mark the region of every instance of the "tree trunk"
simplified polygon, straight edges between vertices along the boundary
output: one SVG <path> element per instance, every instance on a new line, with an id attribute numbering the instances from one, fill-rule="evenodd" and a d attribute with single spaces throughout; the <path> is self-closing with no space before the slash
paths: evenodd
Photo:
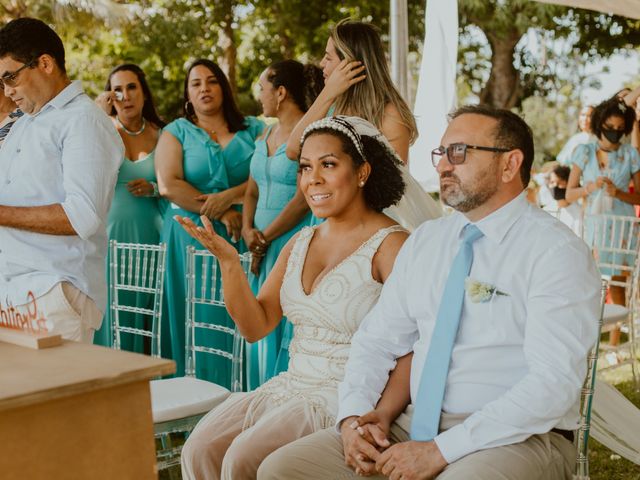
<path id="1" fill-rule="evenodd" d="M 223 71 L 228 77 L 232 91 L 236 94 L 237 88 L 236 70 L 237 56 L 237 50 L 234 39 L 234 34 L 232 26 L 232 14 L 230 14 L 221 25 L 217 45 L 221 49 L 222 53 L 218 57 L 218 64 Z"/>
<path id="2" fill-rule="evenodd" d="M 521 33 L 514 29 L 508 33 L 506 37 L 499 37 L 493 34 L 485 32 L 492 50 L 492 57 L 491 61 L 492 65 L 488 82 L 480 93 L 480 102 L 495 107 L 509 109 L 519 105 L 522 95 L 522 88 L 520 82 L 520 77 L 513 64 L 515 51 L 516 46 L 521 37 Z"/>

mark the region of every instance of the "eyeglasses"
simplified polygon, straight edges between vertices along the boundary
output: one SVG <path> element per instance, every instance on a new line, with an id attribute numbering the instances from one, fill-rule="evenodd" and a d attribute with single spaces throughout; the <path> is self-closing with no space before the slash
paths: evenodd
<path id="1" fill-rule="evenodd" d="M 437 167 L 443 156 L 447 156 L 449 163 L 453 165 L 458 165 L 464 163 L 466 159 L 466 154 L 468 149 L 472 149 L 486 151 L 505 153 L 511 151 L 512 149 L 471 145 L 460 143 L 452 143 L 447 147 L 441 146 L 435 149 L 431 153 L 432 166 Z"/>
<path id="2" fill-rule="evenodd" d="M 12 87 L 16 86 L 17 78 L 22 71 L 27 68 L 33 68 L 36 64 L 38 59 L 34 59 L 27 63 L 22 66 L 13 72 L 8 72 L 0 77 L 0 89 L 4 90 L 5 86 Z"/>

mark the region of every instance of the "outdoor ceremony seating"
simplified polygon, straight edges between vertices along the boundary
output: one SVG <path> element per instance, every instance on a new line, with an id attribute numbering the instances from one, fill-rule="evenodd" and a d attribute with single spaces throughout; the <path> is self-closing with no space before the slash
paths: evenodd
<path id="1" fill-rule="evenodd" d="M 637 369 L 635 327 L 638 291 L 637 286 L 639 275 L 638 251 L 639 245 L 638 236 L 640 232 L 640 218 L 600 214 L 602 215 L 586 215 L 584 221 L 584 233 L 583 237 L 592 248 L 598 266 L 604 278 L 609 279 L 609 286 L 623 287 L 625 292 L 625 306 L 610 304 L 605 305 L 603 332 L 611 331 L 617 326 L 621 326 L 622 331 L 628 335 L 628 339 L 618 345 L 601 344 L 601 348 L 609 353 L 605 357 L 610 365 L 601 366 L 600 370 L 613 369 L 630 363 L 634 381 L 638 384 L 638 374 Z"/>
<path id="2" fill-rule="evenodd" d="M 155 434 L 163 446 L 157 451 L 158 466 L 160 470 L 179 464 L 182 444 L 174 446 L 171 434 L 181 433 L 187 436 L 203 415 L 222 402 L 233 392 L 243 391 L 243 372 L 244 340 L 236 329 L 208 323 L 205 315 L 206 307 L 224 307 L 224 294 L 220 278 L 217 258 L 207 251 L 187 247 L 187 286 L 186 349 L 185 376 L 152 381 L 151 386 L 152 405 Z M 196 378 L 197 354 L 212 355 L 228 359 L 231 372 L 232 382 L 229 389 L 211 382 Z M 231 351 L 200 344 L 198 330 L 218 331 L 233 338 L 233 346 Z M 247 255 L 239 255 L 244 271 L 248 272 L 251 258 Z"/>
<path id="3" fill-rule="evenodd" d="M 160 329 L 166 255 L 166 244 L 153 245 L 129 243 L 120 243 L 111 239 L 110 244 L 109 284 L 111 324 L 106 327 L 111 329 L 112 345 L 114 349 L 121 349 L 121 334 L 150 338 L 150 351 L 152 356 L 161 357 L 161 334 Z M 143 324 L 135 326 L 120 324 L 120 312 L 126 312 L 142 317 Z M 149 295 L 148 303 L 140 303 L 140 295 Z M 144 324 L 145 316 L 148 322 Z"/>
<path id="4" fill-rule="evenodd" d="M 581 393 L 579 429 L 576 432 L 577 436 L 575 443 L 577 449 L 576 466 L 574 480 L 589 480 L 588 445 L 592 416 L 593 400 L 601 333 L 603 322 L 605 304 L 608 286 L 608 282 L 602 279 L 601 296 L 601 304 L 600 315 L 598 319 L 598 333 L 595 343 L 589 352 L 587 360 L 588 364 L 587 372 Z"/>

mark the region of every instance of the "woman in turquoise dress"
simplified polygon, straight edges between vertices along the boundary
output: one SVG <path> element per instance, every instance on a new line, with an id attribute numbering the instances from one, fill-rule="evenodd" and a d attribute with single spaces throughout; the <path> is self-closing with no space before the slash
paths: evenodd
<path id="1" fill-rule="evenodd" d="M 95 100 L 111 117 L 125 145 L 125 159 L 121 166 L 107 222 L 108 239 L 123 242 L 147 244 L 158 244 L 161 221 L 154 163 L 154 152 L 161 129 L 165 124 L 157 113 L 144 72 L 135 64 L 123 64 L 113 69 L 108 78 L 104 92 Z M 94 335 L 94 343 L 110 347 L 113 342 L 110 310 L 106 311 L 101 328 Z M 151 319 L 147 316 L 121 312 L 119 316 L 120 325 L 150 329 Z M 150 353 L 149 346 L 143 346 L 143 337 L 121 333 L 121 349 Z M 123 304 L 148 308 L 151 301 L 149 295 L 123 292 L 120 300 Z M 107 285 L 110 277 L 109 261 L 110 255 L 108 251 L 107 258 Z"/>
<path id="2" fill-rule="evenodd" d="M 635 216 L 634 205 L 640 204 L 640 156 L 636 148 L 622 141 L 623 137 L 631 132 L 635 118 L 634 110 L 626 105 L 620 100 L 614 97 L 595 107 L 592 116 L 593 131 L 597 141 L 576 146 L 572 156 L 572 168 L 567 187 L 566 196 L 567 200 L 572 202 L 584 197 L 586 201 L 586 214 L 606 214 L 624 216 Z M 588 241 L 593 233 L 587 231 L 584 238 Z M 633 181 L 634 193 L 629 192 L 629 185 Z"/>
<path id="3" fill-rule="evenodd" d="M 277 117 L 278 123 L 267 128 L 266 132 L 256 142 L 256 148 L 251 161 L 250 175 L 244 200 L 243 224 L 242 235 L 252 255 L 250 285 L 256 296 L 273 267 L 282 249 L 293 235 L 310 223 L 311 213 L 302 193 L 298 188 L 298 162 L 286 157 L 286 141 L 292 130 L 321 90 L 324 84 L 322 71 L 314 65 L 304 65 L 294 60 L 284 60 L 273 64 L 262 73 L 259 80 L 260 99 L 265 117 Z M 257 388 L 273 376 L 288 369 L 288 341 L 283 342 L 283 332 L 287 339 L 291 339 L 292 327 L 284 317 L 279 326 L 269 335 L 255 343 L 247 345 L 247 385 L 250 390 Z"/>
<path id="4" fill-rule="evenodd" d="M 193 63 L 187 73 L 184 86 L 185 115 L 166 126 L 159 141 L 156 156 L 156 167 L 160 194 L 169 202 L 164 217 L 161 240 L 167 244 L 167 258 L 165 292 L 162 319 L 169 324 L 171 358 L 177 362 L 177 375 L 184 375 L 185 347 L 185 304 L 186 290 L 185 271 L 186 247 L 191 246 L 201 249 L 201 245 L 186 233 L 173 218 L 176 214 L 199 222 L 200 215 L 205 215 L 212 220 L 217 233 L 233 243 L 241 254 L 245 249 L 241 237 L 242 217 L 240 205 L 243 199 L 256 137 L 261 133 L 264 127 L 263 123 L 252 117 L 244 117 L 237 108 L 226 76 L 216 64 L 202 58 Z M 204 355 L 197 358 L 196 376 L 229 387 L 231 382 L 230 365 L 226 359 L 212 359 Z M 224 326 L 234 326 L 224 308 L 211 307 L 206 314 L 209 322 Z M 231 339 L 214 332 L 204 332 L 207 336 L 203 341 L 210 346 L 230 350 Z M 168 353 L 163 342 L 163 357 Z"/>
<path id="5" fill-rule="evenodd" d="M 577 146 L 572 155 L 572 168 L 567 186 L 566 199 L 572 203 L 581 198 L 585 199 L 585 213 L 594 215 L 601 214 L 635 217 L 634 205 L 640 204 L 640 156 L 636 148 L 629 144 L 622 142 L 623 137 L 631 132 L 635 121 L 635 111 L 618 98 L 614 97 L 595 107 L 592 116 L 592 128 L 597 141 Z M 620 254 L 613 254 L 609 252 L 600 252 L 599 262 L 633 266 L 633 258 L 625 258 Z M 625 304 L 624 287 L 610 286 L 611 301 L 618 304 Z M 594 240 L 594 225 L 590 222 L 585 222 L 584 240 L 591 245 Z M 602 275 L 611 275 L 613 280 L 625 281 L 620 271 L 603 268 Z M 625 235 L 629 232 L 613 231 L 613 224 L 605 227 L 608 235 Z M 611 331 L 610 344 L 617 344 L 620 331 Z M 633 182 L 633 193 L 628 187 Z"/>

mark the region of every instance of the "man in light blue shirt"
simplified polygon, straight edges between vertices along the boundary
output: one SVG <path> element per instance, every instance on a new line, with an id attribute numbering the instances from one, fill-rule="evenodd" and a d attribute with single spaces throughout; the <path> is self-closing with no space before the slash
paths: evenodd
<path id="1" fill-rule="evenodd" d="M 99 328 L 106 302 L 105 261 L 107 242 L 105 224 L 123 154 L 123 145 L 111 122 L 83 91 L 79 82 L 71 82 L 66 74 L 64 49 L 61 38 L 41 20 L 22 18 L 10 22 L 0 30 L 0 86 L 24 113 L 7 136 L 0 152 L 0 292 L 0 325 L 32 331 L 47 331 L 62 334 L 64 338 L 91 343 L 94 330 Z"/>
<path id="2" fill-rule="evenodd" d="M 277 450 L 260 465 L 258 480 L 296 479 L 358 478 L 358 474 L 375 474 L 370 478 L 461 480 L 571 480 L 575 460 L 573 433 L 578 427 L 580 394 L 587 368 L 587 353 L 596 340 L 600 285 L 599 274 L 587 245 L 559 221 L 526 201 L 524 189 L 528 185 L 534 150 L 531 131 L 524 121 L 511 112 L 482 106 L 468 106 L 454 113 L 439 147 L 432 152 L 432 161 L 439 174 L 441 199 L 456 211 L 450 215 L 425 223 L 417 228 L 401 248 L 379 298 L 354 335 L 344 378 L 339 387 L 339 408 L 335 428 L 320 431 Z M 410 374 L 403 386 L 388 380 L 397 358 L 413 352 Z M 361 417 L 371 411 L 366 424 Z M 410 396 L 411 406 L 402 414 Z"/>

